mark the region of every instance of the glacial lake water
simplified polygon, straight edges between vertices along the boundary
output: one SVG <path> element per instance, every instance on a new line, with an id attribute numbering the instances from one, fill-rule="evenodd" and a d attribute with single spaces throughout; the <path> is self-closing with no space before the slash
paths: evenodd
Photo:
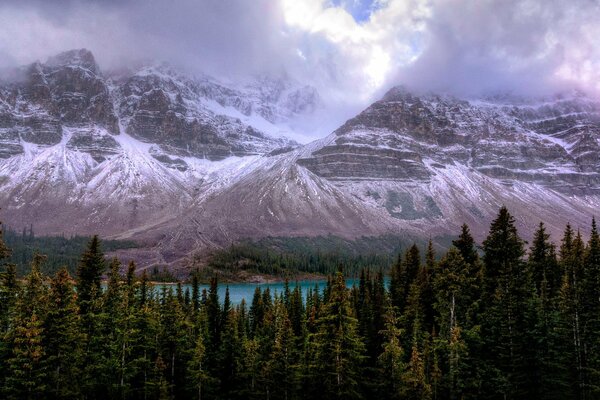
<path id="1" fill-rule="evenodd" d="M 268 287 L 272 295 L 275 293 L 282 293 L 284 289 L 284 282 L 278 282 L 276 283 L 220 283 L 218 289 L 219 298 L 220 302 L 224 301 L 226 288 L 229 287 L 230 298 L 231 302 L 236 305 L 241 303 L 244 298 L 247 304 L 251 303 L 256 287 L 260 287 L 263 291 Z M 297 285 L 301 287 L 303 299 L 306 295 L 308 289 L 318 287 L 320 292 L 326 287 L 326 280 L 304 280 L 299 282 L 291 281 L 289 283 L 290 290 L 292 291 Z M 167 284 L 155 283 L 154 288 L 159 294 L 163 287 L 170 288 L 175 291 L 177 286 L 173 284 Z M 348 288 L 354 285 L 358 286 L 359 280 L 355 278 L 345 280 Z M 190 284 L 182 284 L 182 288 L 185 294 L 186 289 L 191 292 L 192 289 Z M 210 285 L 200 285 L 200 293 L 204 289 L 208 290 Z M 387 285 L 387 277 L 386 282 Z"/>

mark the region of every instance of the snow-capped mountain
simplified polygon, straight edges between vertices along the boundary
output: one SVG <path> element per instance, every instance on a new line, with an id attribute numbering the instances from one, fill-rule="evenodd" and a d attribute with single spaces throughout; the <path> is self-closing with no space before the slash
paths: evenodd
<path id="1" fill-rule="evenodd" d="M 36 63 L 13 72 L 11 79 L 0 84 L 0 170 L 4 219 L 13 226 L 32 220 L 40 233 L 98 232 L 109 234 L 138 226 L 141 222 L 174 216 L 194 200 L 204 182 L 227 181 L 250 162 L 261 155 L 287 151 L 299 145 L 286 136 L 286 123 L 289 119 L 311 111 L 319 102 L 316 92 L 305 86 L 294 87 L 292 82 L 276 81 L 269 87 L 262 77 L 262 93 L 255 87 L 231 89 L 208 77 L 197 79 L 186 77 L 165 66 L 146 66 L 127 73 L 102 73 L 88 50 L 72 50 L 51 58 L 45 63 Z"/>
<path id="2" fill-rule="evenodd" d="M 225 245 L 242 237 L 333 234 L 350 238 L 391 234 L 412 237 L 447 239 L 458 232 L 462 223 L 468 223 L 478 238 L 483 238 L 500 206 L 505 205 L 514 213 L 524 236 L 528 239 L 540 221 L 544 221 L 557 239 L 567 222 L 587 232 L 591 218 L 600 204 L 598 133 L 600 125 L 600 102 L 577 93 L 549 98 L 527 100 L 509 97 L 490 99 L 466 100 L 430 94 L 417 96 L 401 88 L 394 88 L 378 101 L 325 138 L 285 154 L 258 159 L 251 171 L 233 182 L 196 201 L 180 218 L 147 226 L 142 237 L 158 238 L 161 232 L 171 233 L 157 241 L 159 249 L 183 249 Z"/>
<path id="3" fill-rule="evenodd" d="M 600 101 L 580 93 L 530 99 L 502 96 L 471 100 L 432 94 L 417 95 L 398 86 L 325 138 L 302 146 L 291 140 L 290 122 L 315 111 L 321 105 L 315 89 L 289 80 L 261 78 L 238 85 L 226 84 L 209 77 L 192 78 L 163 65 L 102 74 L 90 52 L 78 49 L 18 70 L 14 79 L 0 86 L 0 204 L 5 222 L 17 227 L 33 223 L 38 233 L 97 233 L 116 238 L 134 239 L 145 245 L 145 262 L 171 263 L 196 250 L 223 246 L 244 238 L 333 234 L 348 238 L 389 234 L 422 236 L 455 234 L 462 223 L 468 223 L 480 239 L 502 203 L 515 214 L 526 238 L 541 219 L 549 225 L 551 233 L 558 234 L 567 222 L 584 229 L 600 203 Z"/>

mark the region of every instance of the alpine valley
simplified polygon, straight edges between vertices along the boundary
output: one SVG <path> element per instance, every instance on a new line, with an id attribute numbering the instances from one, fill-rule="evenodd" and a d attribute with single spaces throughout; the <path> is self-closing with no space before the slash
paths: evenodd
<path id="1" fill-rule="evenodd" d="M 142 264 L 181 264 L 191 254 L 223 247 L 240 240 L 273 237 L 313 237 L 331 235 L 349 240 L 390 235 L 426 239 L 434 232 L 439 243 L 466 222 L 478 239 L 483 237 L 499 207 L 505 204 L 517 219 L 517 225 L 525 238 L 530 238 L 539 221 L 545 221 L 550 232 L 557 238 L 567 222 L 576 227 L 586 227 L 600 204 L 600 101 L 577 91 L 544 98 L 507 96 L 466 99 L 429 93 L 417 94 L 398 86 L 323 139 L 300 146 L 294 125 L 317 112 L 323 104 L 316 89 L 290 79 L 262 77 L 237 85 L 205 76 L 191 78 L 165 65 L 146 65 L 126 70 L 102 72 L 89 50 L 73 50 L 10 72 L 0 87 L 0 204 L 4 223 L 17 228 L 35 223 L 36 234 L 99 234 L 106 238 L 134 240 L 141 246 L 135 250 Z"/>

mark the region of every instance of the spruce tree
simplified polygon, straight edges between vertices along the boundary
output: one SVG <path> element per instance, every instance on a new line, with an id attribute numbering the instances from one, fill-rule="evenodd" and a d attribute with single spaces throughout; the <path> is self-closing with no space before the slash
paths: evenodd
<path id="1" fill-rule="evenodd" d="M 57 399 L 74 399 L 80 397 L 79 383 L 81 378 L 80 372 L 81 368 L 83 337 L 80 331 L 78 308 L 76 302 L 76 293 L 73 286 L 73 281 L 66 268 L 61 268 L 52 279 L 48 300 L 49 308 L 46 318 L 43 324 L 44 334 L 43 344 L 45 349 L 45 359 L 44 363 L 47 370 L 47 375 L 51 383 L 48 388 L 49 397 Z"/>
<path id="2" fill-rule="evenodd" d="M 89 311 L 91 304 L 101 292 L 101 278 L 106 268 L 104 256 L 101 250 L 100 241 L 98 236 L 94 235 L 88 244 L 87 248 L 82 257 L 77 270 L 77 286 L 78 300 L 81 312 L 84 316 Z"/>
<path id="3" fill-rule="evenodd" d="M 42 360 L 45 354 L 43 343 L 43 329 L 42 322 L 35 311 L 29 315 L 20 314 L 13 320 L 13 332 L 9 333 L 10 337 L 9 343 L 12 349 L 11 356 L 8 361 L 8 369 L 4 389 L 7 398 L 18 400 L 24 399 L 31 400 L 47 397 L 47 372 Z"/>
<path id="4" fill-rule="evenodd" d="M 209 379 L 209 376 L 207 372 L 205 362 L 206 354 L 206 350 L 203 337 L 199 337 L 196 342 L 192 358 L 188 363 L 187 369 L 190 380 L 189 384 L 193 387 L 193 392 L 195 392 L 195 396 L 198 400 L 202 400 L 203 396 L 203 387 Z"/>
<path id="5" fill-rule="evenodd" d="M 469 225 L 463 224 L 461 228 L 461 232 L 458 239 L 452 241 L 453 246 L 459 251 L 463 259 L 466 263 L 470 265 L 474 265 L 479 259 L 474 240 L 470 232 Z"/>
<path id="6" fill-rule="evenodd" d="M 530 252 L 528 262 L 530 266 L 533 282 L 536 287 L 538 295 L 545 289 L 548 298 L 555 298 L 560 288 L 562 278 L 562 274 L 558 265 L 555 251 L 555 247 L 549 240 L 550 235 L 546 233 L 544 224 L 540 222 L 538 230 L 535 232 L 532 246 Z"/>
<path id="7" fill-rule="evenodd" d="M 360 374 L 362 363 L 364 359 L 364 345 L 357 333 L 358 324 L 350 309 L 349 294 L 346 288 L 343 274 L 339 271 L 331 283 L 330 293 L 317 322 L 318 329 L 313 339 L 314 347 L 314 357 L 312 363 L 313 376 L 322 399 L 347 399 L 360 398 Z"/>
<path id="8" fill-rule="evenodd" d="M 293 398 L 296 391 L 297 377 L 296 373 L 297 365 L 297 361 L 295 349 L 294 334 L 291 323 L 288 317 L 287 310 L 282 302 L 278 301 L 275 305 L 274 312 L 275 335 L 271 353 L 265 365 L 267 380 L 271 383 L 270 388 L 270 394 L 273 398 L 288 399 Z"/>
<path id="9" fill-rule="evenodd" d="M 407 388 L 404 381 L 407 373 L 407 366 L 404 360 L 404 351 L 401 342 L 402 332 L 398 325 L 398 321 L 395 311 L 393 307 L 389 307 L 385 317 L 385 329 L 381 331 L 384 338 L 382 346 L 382 351 L 378 358 L 378 363 L 381 369 L 379 376 L 381 381 L 381 386 L 379 390 L 379 395 L 383 398 L 392 400 L 395 399 L 405 399 Z"/>
<path id="10" fill-rule="evenodd" d="M 487 307 L 482 335 L 486 342 L 487 360 L 496 371 L 495 380 L 487 380 L 487 390 L 509 398 L 527 398 L 532 386 L 528 368 L 529 360 L 527 360 L 528 340 L 527 332 L 532 323 L 531 318 L 531 279 L 523 259 L 525 253 L 524 242 L 519 236 L 515 225 L 515 221 L 506 208 L 502 206 L 496 219 L 492 222 L 489 234 L 483 243 L 485 271 L 485 283 Z"/>
<path id="11" fill-rule="evenodd" d="M 569 358 L 567 362 L 567 369 L 570 373 L 571 390 L 575 398 L 582 398 L 585 379 L 585 364 L 582 333 L 582 308 L 581 299 L 583 274 L 584 244 L 579 232 L 575 235 L 569 223 L 565 230 L 560 249 L 560 264 L 564 272 L 559 298 L 560 321 L 565 325 L 561 329 L 563 341 L 567 343 L 567 349 L 566 353 Z"/>
<path id="12" fill-rule="evenodd" d="M 600 236 L 596 224 L 595 218 L 593 218 L 590 236 L 585 252 L 581 286 L 581 303 L 582 335 L 584 350 L 584 362 L 585 373 L 584 382 L 585 398 L 592 398 L 600 396 Z"/>
<path id="13" fill-rule="evenodd" d="M 393 305 L 398 308 L 399 312 L 403 313 L 407 303 L 411 286 L 417 277 L 420 267 L 420 252 L 415 243 L 406 252 L 403 261 L 399 258 L 397 263 L 393 266 L 391 275 L 390 288 L 390 295 Z"/>

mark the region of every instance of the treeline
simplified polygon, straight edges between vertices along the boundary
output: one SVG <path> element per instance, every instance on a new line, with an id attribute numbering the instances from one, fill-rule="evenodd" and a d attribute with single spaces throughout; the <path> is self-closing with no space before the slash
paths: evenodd
<path id="1" fill-rule="evenodd" d="M 235 279 L 236 274 L 242 271 L 247 271 L 285 277 L 289 277 L 301 273 L 324 274 L 334 274 L 340 265 L 344 265 L 344 273 L 348 276 L 358 276 L 361 270 L 366 268 L 375 270 L 388 269 L 393 259 L 392 254 L 345 254 L 339 251 L 319 251 L 312 247 L 302 250 L 282 252 L 262 245 L 248 243 L 236 245 L 214 252 L 208 263 L 208 268 L 201 268 L 199 272 L 202 280 L 206 280 L 217 274 L 226 279 Z"/>
<path id="2" fill-rule="evenodd" d="M 48 255 L 42 267 L 42 272 L 49 275 L 53 275 L 62 267 L 66 267 L 70 274 L 74 274 L 82 253 L 91 237 L 83 236 L 36 236 L 34 232 L 33 225 L 19 232 L 9 227 L 4 228 L 4 241 L 11 249 L 11 255 L 7 261 L 16 265 L 17 274 L 21 277 L 28 273 L 30 269 L 30 263 L 35 253 L 40 253 Z M 104 251 L 112 251 L 120 249 L 137 247 L 135 243 L 130 241 L 122 241 L 108 240 L 103 242 Z"/>
<path id="3" fill-rule="evenodd" d="M 250 304 L 232 305 L 228 293 L 220 300 L 215 279 L 208 290 L 200 291 L 197 278 L 192 280 L 192 290 L 153 289 L 144 273 L 136 278 L 134 263 L 129 264 L 123 277 L 118 260 L 109 263 L 109 284 L 102 290 L 100 279 L 107 266 L 96 237 L 81 258 L 74 281 L 64 268 L 49 281 L 39 272 L 44 258 L 36 255 L 24 283 L 16 280 L 13 266 L 8 265 L 0 286 L 0 384 L 2 397 L 12 399 L 70 398 L 75 399 L 373 399 L 600 399 L 600 237 L 594 220 L 587 243 L 568 225 L 558 249 L 552 242 L 541 223 L 529 250 L 519 236 L 512 216 L 502 207 L 481 247 L 481 257 L 466 225 L 445 256 L 437 261 L 431 244 L 425 251 L 424 263 L 418 246 L 411 246 L 392 267 L 388 289 L 382 273 L 363 271 L 358 286 L 348 289 L 341 271 L 330 277 L 323 293 L 288 286 L 279 295 L 257 289 Z M 6 257 L 9 249 L 0 245 L 0 255 Z"/>

